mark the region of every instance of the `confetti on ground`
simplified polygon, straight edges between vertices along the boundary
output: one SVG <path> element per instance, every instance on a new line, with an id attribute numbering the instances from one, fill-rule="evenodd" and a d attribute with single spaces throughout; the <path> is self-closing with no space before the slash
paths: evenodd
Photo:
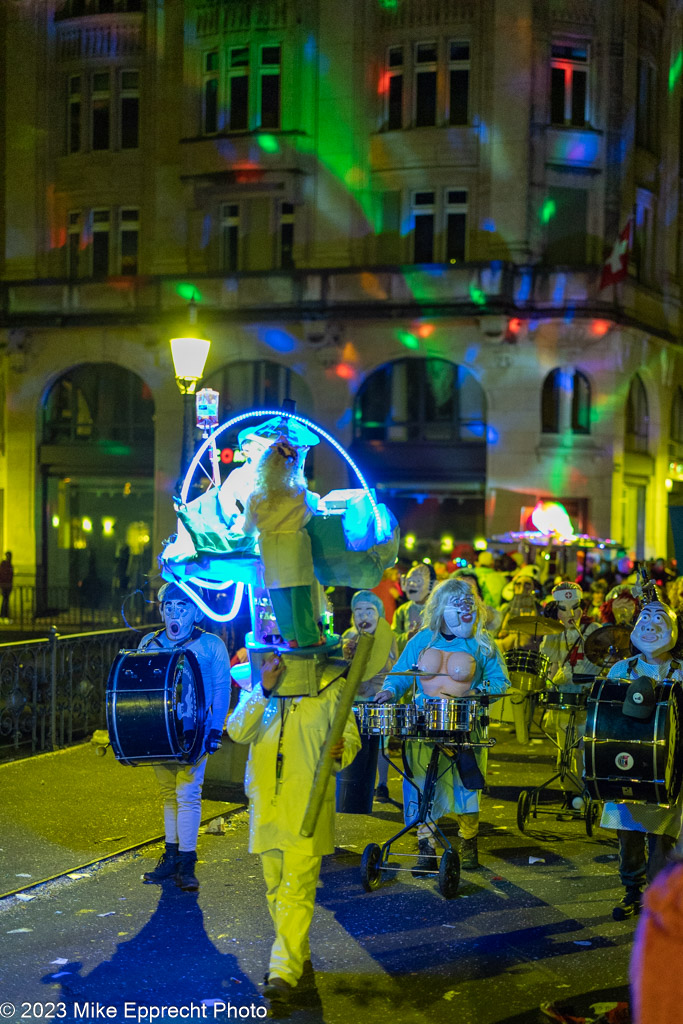
<path id="1" fill-rule="evenodd" d="M 448 1001 L 452 1001 L 457 993 L 453 990 L 450 990 L 443 995 L 443 999 Z"/>
<path id="2" fill-rule="evenodd" d="M 16 873 L 15 877 L 26 878 L 31 878 L 32 876 L 31 874 L 25 873 Z"/>
<path id="3" fill-rule="evenodd" d="M 57 958 L 49 963 L 52 965 L 57 965 L 62 966 L 69 962 L 66 958 Z"/>
<path id="4" fill-rule="evenodd" d="M 82 909 L 75 912 L 80 915 L 85 914 L 95 913 L 95 909 Z"/>
<path id="5" fill-rule="evenodd" d="M 580 946 L 585 946 L 587 947 L 592 946 L 592 942 L 587 940 L 574 940 L 573 944 Z"/>
<path id="6" fill-rule="evenodd" d="M 109 912 L 100 913 L 96 916 L 103 918 L 101 917 L 106 917 L 110 916 L 115 915 L 116 911 L 107 911 Z"/>
<path id="7" fill-rule="evenodd" d="M 7 931 L 7 934 L 11 934 L 24 933 L 32 932 L 34 930 L 31 928 L 20 928 Z"/>
<path id="8" fill-rule="evenodd" d="M 74 879 L 79 879 L 88 877 L 87 873 L 72 872 L 74 873 L 68 873 L 67 877 Z"/>
<path id="9" fill-rule="evenodd" d="M 36 898 L 34 895 L 19 893 L 16 894 L 18 900 L 25 902 L 27 902 Z"/>
<path id="10" fill-rule="evenodd" d="M 538 863 L 540 863 L 544 864 L 545 860 L 541 858 L 530 856 L 529 857 L 528 862 L 530 865 Z"/>
<path id="11" fill-rule="evenodd" d="M 58 979 L 62 977 L 70 975 L 72 972 L 63 971 L 51 975 L 51 978 L 54 980 Z"/>

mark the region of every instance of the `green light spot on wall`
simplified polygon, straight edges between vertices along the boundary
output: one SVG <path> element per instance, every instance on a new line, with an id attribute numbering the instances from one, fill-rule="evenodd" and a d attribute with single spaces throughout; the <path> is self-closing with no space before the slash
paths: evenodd
<path id="1" fill-rule="evenodd" d="M 194 299 L 197 303 L 202 301 L 202 296 L 194 284 L 181 282 L 176 287 L 176 293 L 183 299 L 188 302 Z"/>
<path id="2" fill-rule="evenodd" d="M 469 285 L 469 294 L 472 302 L 476 305 L 483 306 L 486 302 L 486 295 L 482 290 L 472 283 Z"/>
<path id="3" fill-rule="evenodd" d="M 383 9 L 390 10 L 396 10 L 398 7 L 398 0 L 379 0 L 379 4 Z"/>
<path id="4" fill-rule="evenodd" d="M 543 224 L 547 224 L 556 214 L 556 203 L 552 198 L 548 198 L 544 201 L 541 213 L 541 220 Z"/>
<path id="5" fill-rule="evenodd" d="M 413 350 L 417 349 L 419 346 L 419 339 L 413 334 L 409 332 L 401 330 L 396 331 L 398 341 L 407 348 Z"/>
<path id="6" fill-rule="evenodd" d="M 673 91 L 676 84 L 681 75 L 681 71 L 683 70 L 683 51 L 679 51 L 669 70 L 669 91 Z"/>
<path id="7" fill-rule="evenodd" d="M 259 144 L 263 150 L 269 153 L 278 153 L 280 147 L 277 138 L 271 134 L 262 134 L 258 136 Z"/>

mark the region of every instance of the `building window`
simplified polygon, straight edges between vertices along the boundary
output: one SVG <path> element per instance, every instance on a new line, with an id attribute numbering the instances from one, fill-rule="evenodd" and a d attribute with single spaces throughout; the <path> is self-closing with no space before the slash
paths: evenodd
<path id="1" fill-rule="evenodd" d="M 92 75 L 92 94 L 91 147 L 93 151 L 106 150 L 110 148 L 111 99 L 110 94 L 110 72 L 100 72 Z"/>
<path id="2" fill-rule="evenodd" d="M 448 443 L 461 442 L 486 443 L 486 401 L 482 388 L 472 374 L 460 366 L 441 359 L 404 359 L 390 363 L 373 372 L 362 385 L 354 404 L 354 441 L 365 441 L 429 443 Z"/>
<path id="3" fill-rule="evenodd" d="M 558 434 L 568 429 L 573 434 L 590 434 L 591 398 L 591 390 L 588 378 L 580 370 L 557 368 L 550 372 L 544 380 L 541 396 L 541 429 L 543 434 Z"/>
<path id="4" fill-rule="evenodd" d="M 413 263 L 434 263 L 435 198 L 435 192 L 420 191 L 413 193 L 412 204 L 413 238 Z"/>
<path id="5" fill-rule="evenodd" d="M 81 75 L 69 76 L 68 83 L 67 137 L 67 150 L 68 154 L 79 152 L 81 147 L 81 112 L 82 108 L 81 95 Z"/>
<path id="6" fill-rule="evenodd" d="M 588 193 L 586 189 L 559 187 L 548 188 L 541 212 L 541 220 L 545 227 L 545 262 L 551 265 L 585 267 L 587 260 L 587 245 Z"/>
<path id="7" fill-rule="evenodd" d="M 137 208 L 122 208 L 120 212 L 119 234 L 120 274 L 126 276 L 135 276 L 138 272 L 139 224 L 139 212 Z"/>
<path id="8" fill-rule="evenodd" d="M 229 49 L 228 96 L 228 126 L 230 131 L 243 131 L 249 128 L 249 47 L 239 47 Z"/>
<path id="9" fill-rule="evenodd" d="M 290 269 L 294 267 L 293 249 L 294 243 L 294 232 L 295 208 L 293 204 L 288 202 L 280 202 L 279 235 L 279 266 L 283 269 Z"/>
<path id="10" fill-rule="evenodd" d="M 586 44 L 553 43 L 552 48 L 551 73 L 551 124 L 584 127 L 587 119 L 589 50 Z"/>
<path id="11" fill-rule="evenodd" d="M 448 120 L 450 125 L 467 125 L 469 120 L 469 73 L 470 47 L 468 42 L 452 41 L 449 44 L 449 101 Z"/>
<path id="12" fill-rule="evenodd" d="M 221 271 L 232 272 L 239 270 L 239 204 L 222 204 L 221 209 L 220 249 Z"/>
<path id="13" fill-rule="evenodd" d="M 202 90 L 202 134 L 215 134 L 218 129 L 218 100 L 219 78 L 219 56 L 217 50 L 204 54 L 204 72 Z"/>
<path id="14" fill-rule="evenodd" d="M 636 375 L 632 380 L 626 404 L 625 429 L 625 450 L 630 453 L 647 454 L 648 450 L 649 420 L 649 415 L 646 391 L 640 377 Z"/>
<path id="15" fill-rule="evenodd" d="M 388 130 L 395 130 L 403 128 L 403 66 L 404 60 L 403 47 L 391 47 L 388 51 L 387 61 L 386 116 L 386 126 Z"/>
<path id="16" fill-rule="evenodd" d="M 110 211 L 106 209 L 93 209 L 92 215 L 91 273 L 93 277 L 105 277 L 109 275 L 110 231 Z"/>
<path id="17" fill-rule="evenodd" d="M 447 262 L 452 264 L 466 261 L 466 239 L 467 205 L 468 195 L 466 190 L 448 189 L 446 193 L 446 250 L 445 257 Z"/>
<path id="18" fill-rule="evenodd" d="M 71 279 L 76 279 L 79 275 L 79 258 L 81 243 L 81 211 L 69 211 L 67 217 L 67 276 Z"/>
<path id="19" fill-rule="evenodd" d="M 417 43 L 415 50 L 415 123 L 416 127 L 429 126 L 434 126 L 436 122 L 437 76 L 437 48 L 436 43 Z"/>
<path id="20" fill-rule="evenodd" d="M 136 149 L 139 145 L 139 119 L 140 109 L 139 86 L 139 71 L 122 71 L 120 78 L 120 93 L 119 100 L 120 122 L 120 149 Z"/>
<path id="21" fill-rule="evenodd" d="M 260 82 L 260 96 L 259 125 L 263 128 L 276 129 L 280 128 L 281 106 L 281 49 L 279 45 L 270 45 L 259 48 L 261 53 L 259 74 Z"/>
<path id="22" fill-rule="evenodd" d="M 633 255 L 636 271 L 637 280 L 644 283 L 651 282 L 653 275 L 654 253 L 654 200 L 653 193 L 645 189 L 637 188 L 636 193 L 636 199 L 634 245 Z"/>
<path id="23" fill-rule="evenodd" d="M 636 141 L 638 145 L 652 152 L 656 152 L 657 126 L 657 107 L 656 98 L 657 80 L 656 65 L 649 59 L 639 58 L 637 62 L 636 131 Z"/>

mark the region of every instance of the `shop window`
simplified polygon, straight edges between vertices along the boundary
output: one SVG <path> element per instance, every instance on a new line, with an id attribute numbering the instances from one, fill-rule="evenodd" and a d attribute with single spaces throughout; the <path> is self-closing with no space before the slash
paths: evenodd
<path id="1" fill-rule="evenodd" d="M 625 427 L 625 450 L 632 453 L 647 454 L 649 437 L 649 414 L 647 396 L 645 388 L 640 377 L 636 375 L 632 380 L 626 404 Z"/>

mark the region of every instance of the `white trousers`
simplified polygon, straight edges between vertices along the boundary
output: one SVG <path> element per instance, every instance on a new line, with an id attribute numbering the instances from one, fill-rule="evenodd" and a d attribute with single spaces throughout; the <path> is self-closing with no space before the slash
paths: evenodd
<path id="1" fill-rule="evenodd" d="M 309 933 L 313 915 L 317 883 L 321 869 L 322 857 L 301 853 L 293 849 L 274 849 L 260 853 L 267 890 L 266 894 L 268 906 L 275 929 L 275 939 L 271 951 L 268 973 L 270 977 L 276 976 L 293 985 L 297 984 L 302 974 L 304 961 L 310 958 Z"/>
<path id="2" fill-rule="evenodd" d="M 158 781 L 163 803 L 165 837 L 166 843 L 178 843 L 180 852 L 191 852 L 196 850 L 201 816 L 201 791 L 208 757 L 203 757 L 196 766 L 187 766 L 171 763 L 153 766 Z"/>

